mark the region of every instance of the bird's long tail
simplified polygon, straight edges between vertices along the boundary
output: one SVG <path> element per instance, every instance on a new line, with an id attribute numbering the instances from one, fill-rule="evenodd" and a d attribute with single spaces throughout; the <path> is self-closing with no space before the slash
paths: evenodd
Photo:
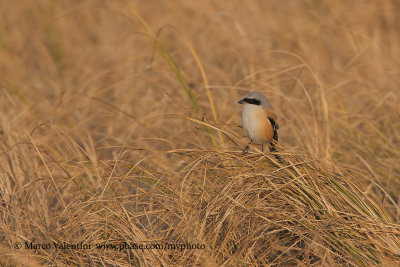
<path id="1" fill-rule="evenodd" d="M 273 154 L 274 156 L 277 160 L 282 161 L 282 157 L 281 159 L 280 155 L 276 154 L 273 152 L 277 152 L 276 146 L 275 148 L 276 143 L 277 142 L 274 141 L 270 142 L 270 144 L 269 148 L 270 152 L 271 152 L 275 154 Z"/>

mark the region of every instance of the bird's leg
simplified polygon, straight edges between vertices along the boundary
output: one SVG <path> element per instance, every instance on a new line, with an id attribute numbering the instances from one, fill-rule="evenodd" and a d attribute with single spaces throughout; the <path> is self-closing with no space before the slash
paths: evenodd
<path id="1" fill-rule="evenodd" d="M 263 142 L 261 142 L 262 146 L 262 153 L 263 151 Z"/>
<path id="2" fill-rule="evenodd" d="M 249 145 L 245 145 L 247 146 L 243 149 L 243 154 L 244 154 L 248 153 L 249 147 Z M 249 144 L 251 144 L 253 140 L 250 140 Z"/>

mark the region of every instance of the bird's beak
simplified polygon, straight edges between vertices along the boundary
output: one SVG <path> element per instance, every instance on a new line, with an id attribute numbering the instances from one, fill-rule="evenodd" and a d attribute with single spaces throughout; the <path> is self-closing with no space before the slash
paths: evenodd
<path id="1" fill-rule="evenodd" d="M 243 104 L 244 103 L 243 99 L 237 102 L 240 104 Z"/>

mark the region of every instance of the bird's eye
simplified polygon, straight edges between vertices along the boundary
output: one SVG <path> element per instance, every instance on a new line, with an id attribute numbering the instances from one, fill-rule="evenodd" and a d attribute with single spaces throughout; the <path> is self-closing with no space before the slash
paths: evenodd
<path id="1" fill-rule="evenodd" d="M 261 101 L 257 99 L 251 98 L 244 98 L 244 100 L 243 98 L 244 102 L 255 105 L 260 105 L 261 103 Z"/>

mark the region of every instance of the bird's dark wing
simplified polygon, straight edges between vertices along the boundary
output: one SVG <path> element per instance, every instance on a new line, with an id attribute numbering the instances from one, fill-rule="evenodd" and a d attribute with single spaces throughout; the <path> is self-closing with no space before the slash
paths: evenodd
<path id="1" fill-rule="evenodd" d="M 277 143 L 278 141 L 278 135 L 277 130 L 279 129 L 279 125 L 277 124 L 276 120 L 272 118 L 269 116 L 268 115 L 268 119 L 272 126 L 274 135 L 273 136 L 273 141 L 274 139 Z"/>
<path id="2" fill-rule="evenodd" d="M 279 129 L 279 125 L 277 123 L 275 119 L 269 116 L 268 115 L 268 119 L 272 126 L 273 130 L 273 139 L 270 143 L 269 150 L 270 148 L 270 152 L 277 152 L 277 150 L 275 146 L 276 143 L 277 145 L 278 139 L 278 135 L 277 130 Z M 283 159 L 277 154 L 275 154 L 274 157 L 280 161 Z"/>

